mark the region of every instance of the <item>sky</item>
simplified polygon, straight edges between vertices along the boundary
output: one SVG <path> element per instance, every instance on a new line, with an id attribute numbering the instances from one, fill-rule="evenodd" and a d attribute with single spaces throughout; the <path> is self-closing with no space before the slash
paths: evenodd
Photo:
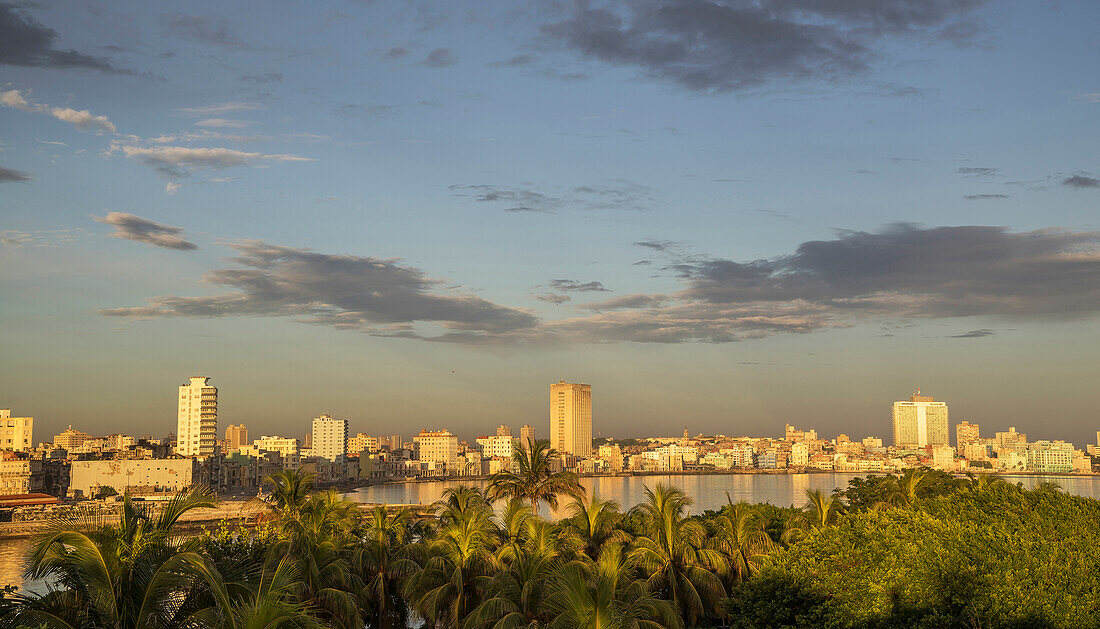
<path id="1" fill-rule="evenodd" d="M 162 436 L 174 431 L 176 388 L 190 376 L 207 375 L 219 389 L 219 427 L 244 422 L 252 434 L 302 435 L 321 411 L 349 419 L 351 432 L 410 435 L 444 426 L 466 438 L 528 423 L 547 435 L 549 385 L 560 378 L 593 385 L 594 435 L 621 437 L 697 433 L 780 437 L 786 422 L 828 434 L 890 437 L 890 407 L 917 389 L 949 404 L 952 421 L 980 422 L 985 435 L 1012 426 L 1034 438 L 1094 442 L 1100 421 L 1095 395 L 1100 374 L 1100 4 L 1091 1 L 905 0 L 629 0 L 621 2 L 334 2 L 0 2 L 0 406 L 34 418 L 38 442 L 70 425 L 88 432 Z"/>

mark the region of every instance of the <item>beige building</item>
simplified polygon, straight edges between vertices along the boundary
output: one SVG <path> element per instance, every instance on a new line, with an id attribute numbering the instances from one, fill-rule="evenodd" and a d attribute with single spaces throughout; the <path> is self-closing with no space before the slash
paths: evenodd
<path id="1" fill-rule="evenodd" d="M 586 384 L 560 382 L 550 386 L 550 445 L 561 454 L 570 454 L 576 456 L 590 456 L 592 452 L 592 387 Z"/>
<path id="2" fill-rule="evenodd" d="M 620 446 L 614 445 L 603 445 L 599 446 L 597 456 L 601 459 L 607 462 L 609 469 L 614 472 L 622 472 L 624 465 L 624 458 Z"/>
<path id="3" fill-rule="evenodd" d="M 42 461 L 35 459 L 23 458 L 10 452 L 0 455 L 0 496 L 24 494 L 44 491 L 44 478 L 42 474 Z"/>
<path id="4" fill-rule="evenodd" d="M 242 446 L 248 444 L 248 431 L 246 425 L 231 425 L 226 428 L 225 435 L 225 440 L 227 443 L 227 447 L 230 451 L 237 450 Z"/>
<path id="5" fill-rule="evenodd" d="M 264 452 L 276 452 L 285 457 L 291 457 L 298 454 L 298 440 L 295 438 L 285 438 L 277 436 L 263 436 L 259 439 L 253 442 L 253 446 L 257 451 Z"/>
<path id="6" fill-rule="evenodd" d="M 1027 443 L 1027 437 L 1026 433 L 1018 433 L 1014 427 L 1010 427 L 1007 432 L 995 432 L 995 447 L 998 453 L 1005 451 L 1014 450 L 1018 445 Z"/>
<path id="7" fill-rule="evenodd" d="M 359 433 L 353 437 L 348 438 L 347 443 L 346 452 L 347 456 L 352 457 L 359 456 L 361 452 L 374 453 L 379 451 L 380 444 L 378 438 L 363 433 Z"/>
<path id="8" fill-rule="evenodd" d="M 496 432 L 496 436 L 512 436 L 512 434 L 510 426 L 504 425 L 499 425 Z"/>
<path id="9" fill-rule="evenodd" d="M 311 450 L 312 456 L 324 458 L 330 461 L 335 461 L 346 453 L 348 436 L 348 423 L 346 419 L 338 419 L 326 414 L 322 414 L 312 420 L 312 439 Z"/>
<path id="10" fill-rule="evenodd" d="M 907 401 L 894 402 L 892 415 L 894 446 L 902 448 L 923 448 L 929 446 L 949 445 L 948 408 L 946 402 L 937 402 L 930 396 L 921 396 L 919 390 Z"/>
<path id="11" fill-rule="evenodd" d="M 527 448 L 529 442 L 533 442 L 537 439 L 534 428 L 530 425 L 523 425 L 520 431 L 519 443 L 521 448 Z M 1100 444 L 1100 433 L 1098 433 L 1098 444 Z"/>
<path id="12" fill-rule="evenodd" d="M 54 437 L 53 444 L 55 448 L 60 448 L 70 452 L 78 451 L 82 448 L 85 441 L 91 438 L 90 434 L 78 430 L 74 430 L 70 424 L 69 427 Z"/>
<path id="13" fill-rule="evenodd" d="M 93 496 L 99 488 L 110 486 L 120 494 L 130 491 L 135 494 L 159 492 L 174 492 L 185 488 L 196 482 L 199 472 L 199 463 L 193 459 L 167 459 L 76 461 L 71 462 L 70 494 L 87 498 Z"/>
<path id="14" fill-rule="evenodd" d="M 980 429 L 978 424 L 970 424 L 967 420 L 961 423 L 956 425 L 956 444 L 961 453 L 966 444 L 980 441 Z"/>
<path id="15" fill-rule="evenodd" d="M 416 446 L 416 459 L 422 463 L 429 463 L 444 466 L 447 474 L 455 474 L 457 469 L 458 443 L 458 437 L 445 429 L 434 431 L 424 429 L 413 439 Z"/>
<path id="16" fill-rule="evenodd" d="M 33 417 L 11 417 L 11 409 L 0 409 L 0 450 L 21 451 L 28 451 L 33 449 Z"/>
<path id="17" fill-rule="evenodd" d="M 217 388 L 209 384 L 210 378 L 199 376 L 190 378 L 188 383 L 179 387 L 176 453 L 185 456 L 209 456 L 215 453 L 217 446 Z"/>
<path id="18" fill-rule="evenodd" d="M 480 449 L 482 456 L 489 458 L 500 457 L 510 461 L 512 457 L 516 444 L 516 439 L 509 434 L 505 435 L 501 435 L 498 429 L 498 434 L 494 436 L 484 436 L 476 438 L 476 442 Z"/>

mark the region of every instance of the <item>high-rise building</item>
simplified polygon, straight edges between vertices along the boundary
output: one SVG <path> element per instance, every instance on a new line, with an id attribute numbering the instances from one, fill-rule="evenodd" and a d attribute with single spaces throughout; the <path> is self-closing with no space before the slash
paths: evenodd
<path id="1" fill-rule="evenodd" d="M 505 425 L 501 425 L 497 427 L 496 436 L 512 436 L 512 434 L 510 426 Z"/>
<path id="2" fill-rule="evenodd" d="M 313 419 L 312 426 L 312 440 L 311 449 L 313 457 L 319 457 L 334 461 L 339 457 L 345 455 L 348 437 L 348 423 L 346 419 L 336 419 L 327 414 L 322 414 L 318 417 Z"/>
<path id="3" fill-rule="evenodd" d="M 0 409 L 0 450 L 27 451 L 33 449 L 33 417 L 11 417 L 11 409 Z"/>
<path id="4" fill-rule="evenodd" d="M 226 428 L 225 439 L 229 450 L 239 450 L 241 446 L 249 444 L 247 427 L 242 424 L 240 425 L 230 425 Z"/>
<path id="5" fill-rule="evenodd" d="M 217 446 L 217 388 L 208 383 L 210 378 L 199 376 L 189 378 L 189 383 L 179 386 L 177 434 L 176 453 L 185 456 L 206 456 L 214 454 Z"/>
<path id="6" fill-rule="evenodd" d="M 524 425 L 520 431 L 520 447 L 527 448 L 529 442 L 534 442 L 536 439 L 534 428 L 530 425 Z M 1100 444 L 1100 432 L 1098 432 L 1098 444 Z"/>
<path id="7" fill-rule="evenodd" d="M 1027 444 L 1027 433 L 1018 433 L 1014 427 L 1010 427 L 1008 432 L 995 432 L 995 447 L 998 452 L 1010 450 L 1014 449 L 1018 445 Z"/>
<path id="8" fill-rule="evenodd" d="M 590 456 L 592 452 L 592 390 L 589 384 L 568 383 L 561 380 L 550 387 L 550 434 L 551 446 L 560 453 L 578 456 Z"/>
<path id="9" fill-rule="evenodd" d="M 949 445 L 948 408 L 946 402 L 937 402 L 930 396 L 921 396 L 919 390 L 907 401 L 898 401 L 893 404 L 893 430 L 894 446 L 902 448 L 923 448 L 927 446 Z"/>
<path id="10" fill-rule="evenodd" d="M 69 424 L 69 427 L 54 437 L 53 442 L 54 447 L 72 451 L 79 450 L 83 445 L 85 441 L 91 437 L 90 434 L 74 429 Z"/>
<path id="11" fill-rule="evenodd" d="M 980 432 L 978 424 L 970 424 L 967 420 L 961 423 L 956 425 L 956 443 L 957 447 L 961 452 L 966 444 L 976 442 L 980 440 Z"/>
<path id="12" fill-rule="evenodd" d="M 391 450 L 397 450 L 403 448 L 403 443 L 400 434 L 395 434 L 390 437 Z"/>
<path id="13" fill-rule="evenodd" d="M 458 437 L 445 429 L 434 431 L 425 429 L 413 438 L 416 448 L 416 459 L 422 462 L 428 462 L 444 466 L 448 475 L 457 473 Z"/>
<path id="14" fill-rule="evenodd" d="M 348 438 L 346 452 L 349 457 L 358 457 L 362 452 L 373 453 L 378 452 L 379 448 L 379 439 L 364 433 L 358 433 L 356 436 Z"/>

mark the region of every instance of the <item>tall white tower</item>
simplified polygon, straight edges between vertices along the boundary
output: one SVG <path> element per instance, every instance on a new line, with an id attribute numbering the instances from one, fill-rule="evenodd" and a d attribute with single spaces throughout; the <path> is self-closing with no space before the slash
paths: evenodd
<path id="1" fill-rule="evenodd" d="M 312 444 L 311 451 L 313 456 L 325 458 L 334 462 L 338 457 L 346 454 L 348 435 L 348 423 L 346 419 L 336 419 L 327 414 L 322 414 L 318 417 L 313 419 L 312 426 Z"/>
<path id="2" fill-rule="evenodd" d="M 551 446 L 560 453 L 581 456 L 590 456 L 592 452 L 591 444 L 592 438 L 592 385 L 571 383 L 561 380 L 550 387 L 550 436 Z"/>
<path id="3" fill-rule="evenodd" d="M 210 377 L 190 377 L 190 383 L 179 386 L 177 436 L 176 453 L 185 456 L 205 456 L 214 454 L 217 447 L 217 388 L 209 384 Z"/>

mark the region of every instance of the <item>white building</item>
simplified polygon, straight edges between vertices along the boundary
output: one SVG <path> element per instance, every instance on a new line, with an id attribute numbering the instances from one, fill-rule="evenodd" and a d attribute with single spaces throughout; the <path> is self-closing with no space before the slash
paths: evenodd
<path id="1" fill-rule="evenodd" d="M 217 448 L 217 388 L 209 384 L 210 378 L 200 376 L 189 378 L 190 382 L 179 387 L 176 453 L 185 456 L 204 456 L 213 455 Z"/>
<path id="2" fill-rule="evenodd" d="M 807 465 L 809 457 L 809 444 L 802 442 L 797 442 L 792 444 L 791 449 L 790 459 L 789 461 L 791 466 L 804 467 Z"/>
<path id="3" fill-rule="evenodd" d="M 516 439 L 510 435 L 503 435 L 499 434 L 492 436 L 485 436 L 479 437 L 475 440 L 481 451 L 482 456 L 488 458 L 501 457 L 510 461 L 516 446 Z"/>
<path id="4" fill-rule="evenodd" d="M 312 444 L 311 448 L 312 456 L 319 457 L 334 461 L 346 453 L 348 434 L 348 423 L 346 419 L 337 419 L 322 413 L 319 417 L 313 419 L 312 426 Z"/>
<path id="5" fill-rule="evenodd" d="M 263 436 L 259 439 L 254 441 L 253 445 L 256 450 L 260 452 L 276 452 L 285 458 L 298 455 L 298 440 L 295 438 L 286 438 L 276 435 L 274 436 Z"/>
<path id="6" fill-rule="evenodd" d="M 424 429 L 414 439 L 416 450 L 416 459 L 422 463 L 426 463 L 444 466 L 447 474 L 457 474 L 458 440 L 457 436 L 445 429 L 434 431 Z"/>
<path id="7" fill-rule="evenodd" d="M 0 450 L 21 451 L 28 451 L 33 449 L 33 417 L 12 417 L 10 409 L 0 409 Z"/>
<path id="8" fill-rule="evenodd" d="M 892 413 L 894 446 L 902 448 L 923 448 L 927 446 L 949 445 L 948 408 L 946 403 L 935 401 L 931 396 L 921 396 L 919 390 L 907 401 L 898 401 L 894 403 Z"/>
<path id="9" fill-rule="evenodd" d="M 359 456 L 363 451 L 369 454 L 378 453 L 380 445 L 378 438 L 364 433 L 359 433 L 353 437 L 349 437 L 347 443 L 346 452 L 349 457 Z"/>
<path id="10" fill-rule="evenodd" d="M 562 380 L 550 386 L 550 436 L 551 446 L 560 453 L 578 456 L 590 456 L 592 452 L 592 387 L 586 384 L 569 383 Z"/>
<path id="11" fill-rule="evenodd" d="M 1073 471 L 1073 444 L 1060 441 L 1038 441 L 1027 445 L 1027 467 L 1029 471 L 1040 473 L 1069 473 Z"/>
<path id="12" fill-rule="evenodd" d="M 937 469 L 948 471 L 955 471 L 956 467 L 955 462 L 955 449 L 948 445 L 939 445 L 932 448 L 933 466 Z"/>

